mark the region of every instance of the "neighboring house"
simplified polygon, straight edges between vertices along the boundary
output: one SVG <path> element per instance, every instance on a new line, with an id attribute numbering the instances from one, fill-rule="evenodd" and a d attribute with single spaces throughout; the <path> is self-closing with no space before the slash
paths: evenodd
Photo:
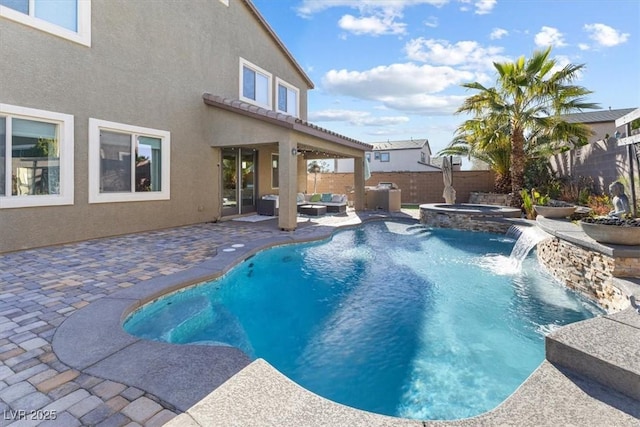
<path id="1" fill-rule="evenodd" d="M 452 171 L 460 171 L 462 167 L 462 158 L 459 156 L 447 156 L 450 160 L 452 167 Z M 443 162 L 443 157 L 431 157 L 431 165 L 441 169 Z M 478 168 L 473 170 L 483 170 Z"/>
<path id="2" fill-rule="evenodd" d="M 0 120 L 0 252 L 210 221 L 255 211 L 257 199 L 266 194 L 280 193 L 280 228 L 296 228 L 296 194 L 306 187 L 306 161 L 316 156 L 349 158 L 355 166 L 355 207 L 364 207 L 364 154 L 372 146 L 307 123 L 307 91 L 313 88 L 313 83 L 249 0 L 217 0 L 181 2 L 153 1 L 81 0 L 55 3 L 0 0 L 1 63 Z"/>
<path id="3" fill-rule="evenodd" d="M 432 165 L 431 160 L 432 153 L 427 139 L 409 139 L 411 140 L 392 141 L 372 143 L 373 150 L 366 153 L 366 157 L 369 162 L 369 167 L 371 172 L 406 172 L 435 171 L 439 170 L 439 167 Z M 353 162 L 345 160 L 337 160 L 336 172 L 341 173 L 349 173 L 353 172 Z"/>
<path id="4" fill-rule="evenodd" d="M 596 191 L 607 192 L 609 184 L 621 177 L 628 177 L 630 172 L 629 151 L 628 147 L 618 145 L 618 140 L 627 136 L 625 126 L 617 127 L 616 120 L 632 112 L 635 108 L 604 110 L 564 115 L 567 122 L 588 124 L 593 133 L 586 145 L 551 157 L 550 160 L 552 168 L 560 177 L 567 177 L 577 181 L 586 179 L 592 180 Z"/>

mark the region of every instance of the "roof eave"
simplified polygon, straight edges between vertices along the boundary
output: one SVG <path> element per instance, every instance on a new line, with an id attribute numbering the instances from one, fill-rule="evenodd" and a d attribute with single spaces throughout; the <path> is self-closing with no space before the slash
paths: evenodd
<path id="1" fill-rule="evenodd" d="M 242 0 L 243 2 L 254 15 L 259 22 L 270 35 L 285 55 L 301 75 L 307 84 L 309 89 L 314 89 L 314 83 L 293 56 L 272 28 L 260 13 L 251 0 Z"/>
<path id="2" fill-rule="evenodd" d="M 281 127 L 315 137 L 347 147 L 354 148 L 364 152 L 373 150 L 372 145 L 339 134 L 294 117 L 248 104 L 242 101 L 225 98 L 207 93 L 203 93 L 203 101 L 207 105 L 219 108 Z"/>

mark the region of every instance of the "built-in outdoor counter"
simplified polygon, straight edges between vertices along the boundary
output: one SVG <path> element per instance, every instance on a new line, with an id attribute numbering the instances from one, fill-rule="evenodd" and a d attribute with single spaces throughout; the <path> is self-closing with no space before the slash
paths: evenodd
<path id="1" fill-rule="evenodd" d="M 381 210 L 389 212 L 397 212 L 401 210 L 401 191 L 400 189 L 383 186 L 376 187 L 366 187 L 365 192 L 366 208 L 369 210 Z"/>
<path id="2" fill-rule="evenodd" d="M 539 242 L 537 246 L 537 256 L 540 262 L 558 279 L 565 283 L 569 287 L 577 290 L 598 301 L 603 307 L 615 311 L 629 306 L 628 295 L 638 294 L 639 286 L 632 282 L 640 277 L 640 246 L 611 245 L 598 243 L 583 232 L 580 226 L 570 221 L 553 219 L 538 216 L 536 221 L 539 227 L 554 237 Z"/>

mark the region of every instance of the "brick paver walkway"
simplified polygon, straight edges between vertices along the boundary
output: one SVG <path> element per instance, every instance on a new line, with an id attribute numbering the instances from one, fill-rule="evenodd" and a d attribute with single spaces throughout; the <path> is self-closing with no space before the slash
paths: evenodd
<path id="1" fill-rule="evenodd" d="M 60 426 L 69 427 L 81 425 L 112 426 L 160 426 L 176 416 L 175 408 L 143 390 L 82 373 L 70 368 L 58 360 L 52 349 L 51 342 L 56 328 L 70 315 L 93 301 L 150 278 L 174 273 L 191 267 L 217 254 L 218 248 L 236 243 L 283 234 L 270 220 L 269 224 L 229 222 L 196 225 L 30 250 L 0 255 L 0 426 Z M 296 234 L 312 233 L 313 227 L 300 227 Z"/>
<path id="2" fill-rule="evenodd" d="M 52 350 L 51 343 L 56 327 L 77 310 L 93 301 L 144 280 L 181 271 L 216 255 L 218 247 L 282 232 L 273 227 L 230 222 L 197 225 L 5 254 L 0 257 L 0 426 L 69 426 L 86 425 L 109 426 L 161 426 L 176 415 L 172 406 L 141 390 L 78 372 L 60 362 Z"/>

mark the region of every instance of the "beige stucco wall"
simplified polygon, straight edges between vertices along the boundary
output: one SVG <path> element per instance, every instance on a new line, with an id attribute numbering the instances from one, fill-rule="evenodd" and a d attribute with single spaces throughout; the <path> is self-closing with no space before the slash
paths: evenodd
<path id="1" fill-rule="evenodd" d="M 225 139 L 224 120 L 215 120 L 222 112 L 204 104 L 202 98 L 204 91 L 236 99 L 239 94 L 239 56 L 300 88 L 301 117 L 306 118 L 306 82 L 241 0 L 231 0 L 229 7 L 218 1 L 192 0 L 187 4 L 163 1 L 92 0 L 92 47 L 86 47 L 8 20 L 0 18 L 0 98 L 1 103 L 71 114 L 75 117 L 74 206 L 41 207 L 0 210 L 0 252 L 152 229 L 216 220 L 219 215 L 219 150 L 211 147 Z M 88 204 L 88 118 L 94 118 L 171 132 L 171 200 L 159 201 L 95 204 Z M 249 128 L 246 140 L 251 140 L 260 129 Z M 235 140 L 245 140 L 244 136 L 235 134 Z"/>

